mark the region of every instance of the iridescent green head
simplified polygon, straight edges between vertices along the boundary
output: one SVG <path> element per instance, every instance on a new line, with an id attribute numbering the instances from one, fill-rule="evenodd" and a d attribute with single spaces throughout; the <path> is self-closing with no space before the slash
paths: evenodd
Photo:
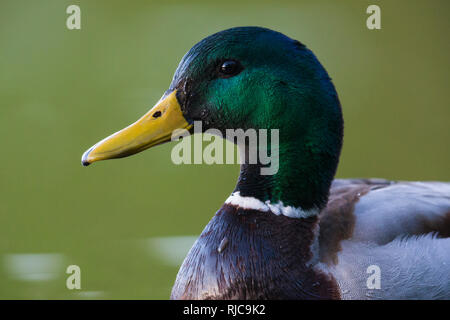
<path id="1" fill-rule="evenodd" d="M 169 92 L 178 88 L 180 101 L 188 117 L 195 120 L 201 120 L 211 127 L 242 128 L 289 128 L 297 134 L 311 125 L 312 114 L 324 113 L 324 121 L 340 115 L 340 110 L 335 91 L 328 75 L 311 51 L 299 42 L 275 31 L 258 27 L 240 27 L 226 30 L 212 35 L 197 43 L 182 59 L 176 71 Z"/>
<path id="2" fill-rule="evenodd" d="M 239 183 L 236 190 L 243 195 L 255 196 L 261 199 L 274 201 L 281 200 L 286 204 L 307 208 L 324 206 L 337 165 L 342 142 L 343 123 L 339 101 L 330 77 L 312 52 L 299 42 L 272 30 L 256 27 L 240 27 L 226 30 L 212 35 L 197 43 L 183 58 L 178 67 L 169 90 L 178 89 L 178 97 L 186 117 L 189 121 L 200 120 L 204 123 L 204 128 L 217 128 L 221 130 L 232 128 L 279 129 L 280 139 L 280 171 L 273 177 L 260 176 L 258 170 L 252 170 L 252 166 L 243 166 Z"/>

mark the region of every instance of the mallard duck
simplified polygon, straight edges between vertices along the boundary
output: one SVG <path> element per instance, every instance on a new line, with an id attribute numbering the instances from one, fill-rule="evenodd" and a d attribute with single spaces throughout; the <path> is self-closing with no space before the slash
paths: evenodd
<path id="1" fill-rule="evenodd" d="M 105 159 L 125 157 L 170 140 L 172 132 L 177 129 L 192 130 L 193 121 L 202 121 L 203 129 L 214 128 L 222 132 L 229 128 L 279 129 L 279 171 L 272 175 L 261 175 L 262 163 L 242 163 L 236 188 L 213 217 L 189 252 L 178 273 L 171 295 L 173 299 L 450 299 L 450 183 L 436 182 L 398 182 L 376 179 L 334 180 L 343 138 L 343 122 L 340 103 L 332 81 L 323 66 L 305 45 L 273 30 L 257 27 L 239 27 L 222 31 L 205 38 L 190 49 L 180 62 L 169 88 L 158 103 L 137 122 L 99 142 L 85 152 L 81 159 L 84 166 Z"/>

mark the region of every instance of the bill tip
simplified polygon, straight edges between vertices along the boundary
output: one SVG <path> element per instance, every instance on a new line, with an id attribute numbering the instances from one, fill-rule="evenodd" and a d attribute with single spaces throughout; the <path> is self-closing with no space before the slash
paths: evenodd
<path id="1" fill-rule="evenodd" d="M 81 164 L 85 167 L 89 166 L 91 163 L 90 161 L 89 163 L 88 157 L 93 148 L 90 148 L 90 149 L 86 151 L 83 155 L 81 159 Z"/>

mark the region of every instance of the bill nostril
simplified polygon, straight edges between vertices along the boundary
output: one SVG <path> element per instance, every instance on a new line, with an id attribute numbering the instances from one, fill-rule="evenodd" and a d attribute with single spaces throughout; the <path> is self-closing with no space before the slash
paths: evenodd
<path id="1" fill-rule="evenodd" d="M 162 115 L 161 111 L 156 111 L 152 116 L 153 118 L 157 118 L 161 116 Z"/>

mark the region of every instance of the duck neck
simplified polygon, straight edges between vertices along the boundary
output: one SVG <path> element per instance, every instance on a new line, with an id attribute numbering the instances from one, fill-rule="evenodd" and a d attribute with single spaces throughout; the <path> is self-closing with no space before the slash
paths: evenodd
<path id="1" fill-rule="evenodd" d="M 335 148 L 328 148 L 324 149 L 324 145 L 320 143 L 318 139 L 299 139 L 295 136 L 291 139 L 280 136 L 280 142 L 277 148 L 268 146 L 269 151 L 276 164 L 271 166 L 279 169 L 272 174 L 262 174 L 262 170 L 265 166 L 260 163 L 253 164 L 245 163 L 241 164 L 240 175 L 235 189 L 232 195 L 242 197 L 241 201 L 251 206 L 251 198 L 256 199 L 254 203 L 265 204 L 270 211 L 282 209 L 275 214 L 282 214 L 295 217 L 305 217 L 316 214 L 326 205 L 330 186 L 335 173 L 339 157 L 340 145 Z M 240 148 L 242 158 L 244 153 L 247 160 L 250 147 Z"/>

